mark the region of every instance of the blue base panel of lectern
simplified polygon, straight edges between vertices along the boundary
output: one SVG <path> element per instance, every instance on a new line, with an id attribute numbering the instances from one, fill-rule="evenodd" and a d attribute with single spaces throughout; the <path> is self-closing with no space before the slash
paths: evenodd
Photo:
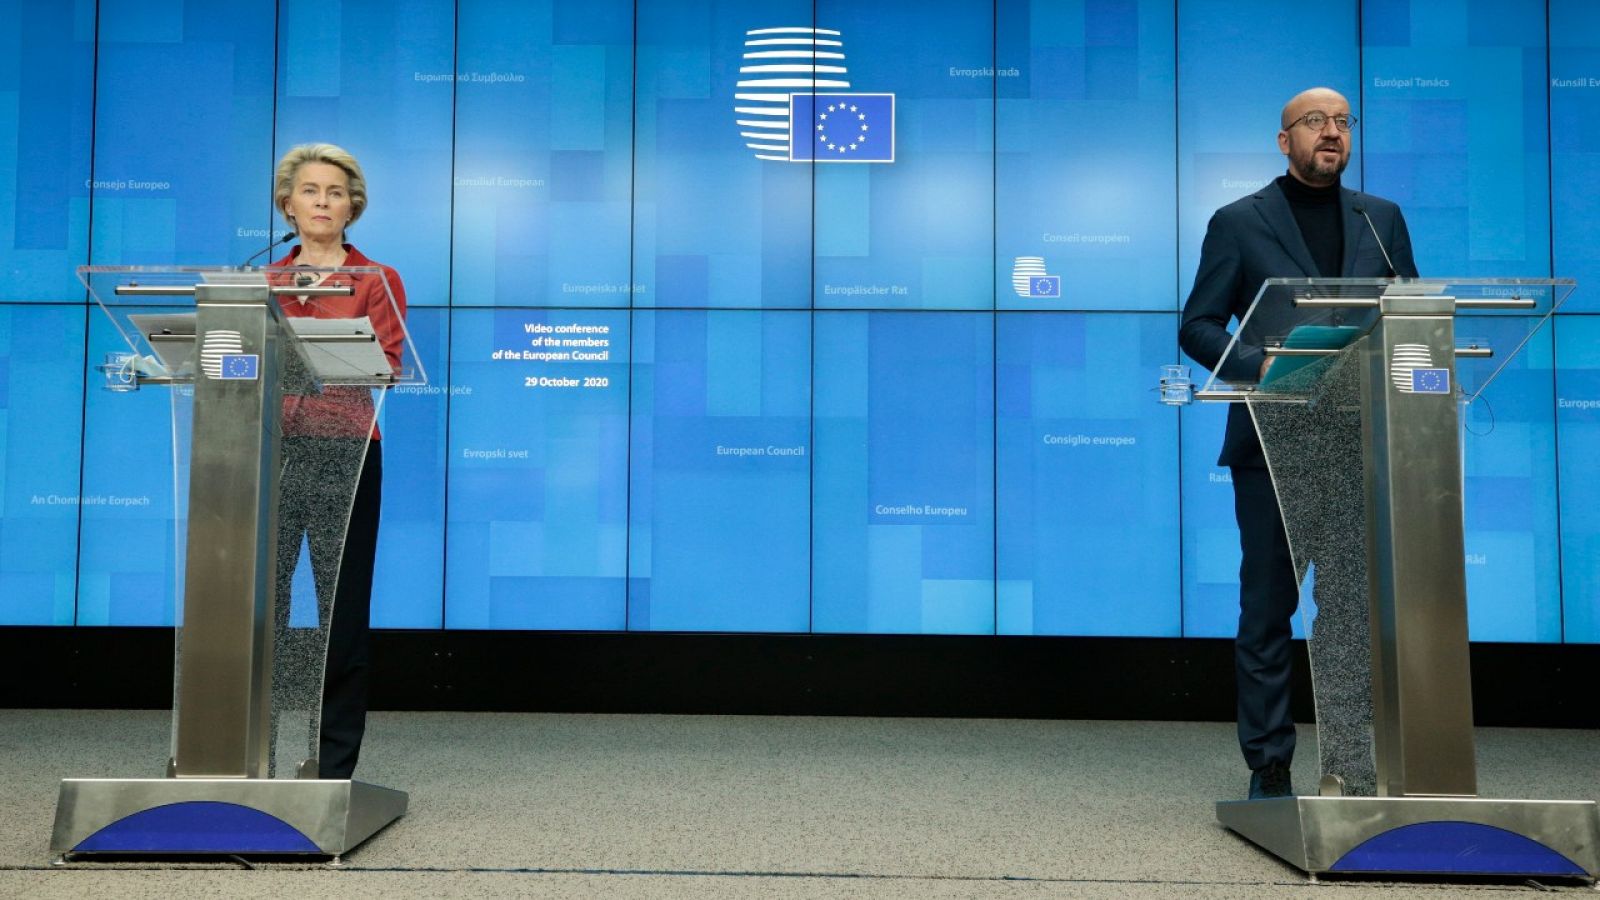
<path id="1" fill-rule="evenodd" d="M 295 854 L 326 855 L 310 838 L 279 818 L 247 806 L 219 801 L 186 801 L 151 808 L 129 815 L 102 828 L 72 848 L 74 854 Z"/>
<path id="2" fill-rule="evenodd" d="M 1309 874 L 1506 878 L 1513 877 L 1594 880 L 1600 872 L 1600 808 L 1590 801 L 1507 800 L 1461 797 L 1331 797 L 1311 796 L 1217 803 L 1219 823 Z"/>
<path id="3" fill-rule="evenodd" d="M 1583 868 L 1563 855 L 1534 840 L 1499 827 L 1460 821 L 1435 821 L 1397 827 L 1368 839 L 1344 855 L 1328 869 L 1331 873 L 1464 875 L 1550 877 L 1581 879 L 1589 877 Z"/>
<path id="4" fill-rule="evenodd" d="M 95 855 L 222 855 L 341 856 L 407 812 L 408 796 L 403 792 L 351 780 L 170 778 L 166 779 L 67 779 L 62 782 L 51 849 L 64 857 Z"/>

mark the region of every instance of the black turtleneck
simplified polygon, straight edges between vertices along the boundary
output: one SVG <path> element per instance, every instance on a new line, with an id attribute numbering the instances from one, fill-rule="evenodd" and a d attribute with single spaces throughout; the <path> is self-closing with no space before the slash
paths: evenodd
<path id="1" fill-rule="evenodd" d="M 1327 187 L 1313 187 L 1286 173 L 1275 180 L 1287 199 L 1303 238 L 1320 275 L 1324 277 L 1338 277 L 1342 272 L 1343 240 L 1342 214 L 1340 202 L 1340 184 L 1337 180 Z"/>

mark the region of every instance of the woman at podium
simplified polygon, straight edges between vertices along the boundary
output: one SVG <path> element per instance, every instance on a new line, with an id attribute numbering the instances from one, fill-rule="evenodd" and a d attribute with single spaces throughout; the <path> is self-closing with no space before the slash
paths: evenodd
<path id="1" fill-rule="evenodd" d="M 382 458 L 371 387 L 327 385 L 320 392 L 286 393 L 283 408 L 277 568 L 278 635 L 285 635 L 295 570 L 304 538 L 309 547 L 319 620 L 327 629 L 325 669 L 320 665 L 321 641 L 280 641 L 275 650 L 275 683 L 311 678 L 322 669 L 320 729 L 317 737 L 316 772 L 300 771 L 300 777 L 350 779 L 358 759 L 367 713 L 370 601 L 380 508 Z M 289 318 L 368 319 L 393 371 L 401 370 L 406 297 L 396 270 L 376 263 L 347 241 L 347 230 L 367 209 L 367 186 L 359 163 L 348 151 L 328 143 L 294 146 L 280 159 L 275 171 L 274 204 L 298 238 L 298 246 L 272 265 L 307 269 L 273 276 L 303 287 L 351 285 L 352 294 L 339 296 L 279 295 L 281 311 Z M 382 276 L 320 271 L 333 267 L 381 267 Z M 316 705 L 315 684 L 305 705 Z M 294 629 L 298 634 L 317 634 L 313 629 Z"/>

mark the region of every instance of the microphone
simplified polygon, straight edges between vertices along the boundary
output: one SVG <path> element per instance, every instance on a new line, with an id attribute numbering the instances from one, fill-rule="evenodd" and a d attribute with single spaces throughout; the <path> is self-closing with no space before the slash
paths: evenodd
<path id="1" fill-rule="evenodd" d="M 248 258 L 241 266 L 241 268 L 249 267 L 252 262 L 263 255 L 282 244 L 287 243 L 293 240 L 298 236 L 296 230 L 291 230 L 281 237 L 272 241 L 265 247 Z"/>
<path id="2" fill-rule="evenodd" d="M 1372 234 L 1380 249 L 1389 271 L 1389 278 L 1399 277 L 1396 271 L 1371 218 L 1366 211 L 1364 204 L 1358 202 L 1352 205 L 1352 210 L 1363 217 L 1366 221 Z"/>

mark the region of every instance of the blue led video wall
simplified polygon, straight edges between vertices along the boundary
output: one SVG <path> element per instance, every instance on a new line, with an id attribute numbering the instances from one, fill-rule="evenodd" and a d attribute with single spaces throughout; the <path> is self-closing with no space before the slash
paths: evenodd
<path id="1" fill-rule="evenodd" d="M 451 338 L 452 392 L 449 403 L 446 540 L 458 550 L 446 558 L 444 621 L 448 627 L 618 629 L 625 625 L 629 356 L 629 314 L 618 310 L 473 309 L 456 312 Z M 564 349 L 569 340 L 583 349 Z"/>
<path id="2" fill-rule="evenodd" d="M 1284 172 L 1275 143 L 1280 106 L 1303 87 L 1339 88 L 1360 120 L 1345 184 L 1401 203 L 1425 275 L 1576 278 L 1578 291 L 1514 359 L 1463 361 L 1459 380 L 1469 392 L 1499 373 L 1463 420 L 1469 622 L 1475 640 L 1600 642 L 1600 324 L 1600 192 L 1600 10 L 1587 0 L 1338 0 L 1315 17 L 1290 0 L 881 0 L 739 3 L 704 0 L 82 0 L 0 3 L 0 624 L 172 625 L 186 506 L 171 469 L 186 451 L 187 397 L 165 389 L 108 394 L 94 366 L 120 342 L 72 272 L 80 264 L 240 264 L 285 231 L 269 198 L 274 160 L 293 144 L 326 140 L 352 149 L 367 173 L 371 205 L 350 239 L 404 277 L 410 330 L 430 382 L 389 391 L 380 413 L 385 479 L 373 622 L 387 628 L 1230 636 L 1236 623 L 1238 550 L 1229 470 L 1215 466 L 1225 408 L 1159 406 L 1152 390 L 1158 366 L 1180 361 L 1175 332 L 1210 213 Z M 1499 348 L 1522 343 L 1532 319 L 1482 315 L 1469 328 Z"/>

